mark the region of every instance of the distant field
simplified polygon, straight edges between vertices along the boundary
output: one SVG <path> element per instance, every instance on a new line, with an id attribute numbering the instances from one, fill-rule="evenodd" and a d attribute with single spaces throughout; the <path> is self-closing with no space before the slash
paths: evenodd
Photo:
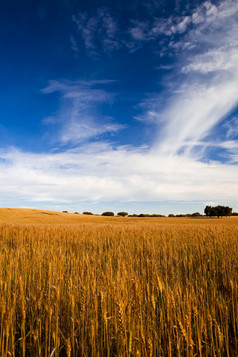
<path id="1" fill-rule="evenodd" d="M 131 356 L 167 356 L 207 356 L 238 356 L 238 217 L 215 219 L 169 218 L 129 218 L 90 216 L 38 210 L 14 209 L 0 209 L 0 356 Z"/>
<path id="2" fill-rule="evenodd" d="M 144 218 L 124 217 L 113 217 L 95 216 L 61 212 L 33 209 L 0 208 L 0 223 L 21 224 L 86 224 L 106 224 L 130 224 L 159 224 L 203 224 L 228 225 L 238 225 L 238 216 L 230 217 L 224 217 L 219 219 L 215 218 L 201 217 L 187 218 L 175 217 L 171 218 L 165 217 Z"/>

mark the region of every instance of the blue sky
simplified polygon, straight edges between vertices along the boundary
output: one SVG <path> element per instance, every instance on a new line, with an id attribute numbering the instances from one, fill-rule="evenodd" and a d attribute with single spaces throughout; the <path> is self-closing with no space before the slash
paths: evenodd
<path id="1" fill-rule="evenodd" d="M 150 0 L 129 2 L 60 0 L 55 1 L 1 0 L 0 7 L 0 80 L 0 207 L 31 207 L 82 212 L 88 210 L 99 213 L 105 210 L 126 210 L 131 213 L 180 213 L 202 211 L 207 204 L 220 204 L 229 205 L 238 212 L 238 36 L 238 2 L 234 0 L 208 1 L 164 1 Z"/>

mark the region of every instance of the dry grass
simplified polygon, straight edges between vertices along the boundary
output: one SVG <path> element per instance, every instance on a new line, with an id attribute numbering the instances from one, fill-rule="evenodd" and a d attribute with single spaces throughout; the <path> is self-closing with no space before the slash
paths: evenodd
<path id="1" fill-rule="evenodd" d="M 42 214 L 41 211 L 19 211 L 15 221 L 34 224 L 10 224 L 9 212 L 0 216 L 4 222 L 0 226 L 0 356 L 7 356 L 208 356 L 238 356 L 238 256 L 237 252 L 238 218 L 213 220 L 169 219 L 131 219 L 99 217 L 89 217 L 59 213 L 59 215 Z M 35 224 L 44 222 L 49 224 Z"/>

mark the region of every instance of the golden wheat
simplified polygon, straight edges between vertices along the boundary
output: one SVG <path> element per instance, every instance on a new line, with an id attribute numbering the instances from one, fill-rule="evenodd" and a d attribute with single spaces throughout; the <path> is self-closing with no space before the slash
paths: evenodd
<path id="1" fill-rule="evenodd" d="M 114 218 L 114 222 L 103 220 L 89 222 L 78 225 L 21 225 L 1 224 L 0 230 L 0 356 L 168 356 L 238 356 L 238 251 L 237 247 L 238 231 L 237 224 L 218 221 L 192 223 L 172 221 L 135 220 L 131 221 Z"/>

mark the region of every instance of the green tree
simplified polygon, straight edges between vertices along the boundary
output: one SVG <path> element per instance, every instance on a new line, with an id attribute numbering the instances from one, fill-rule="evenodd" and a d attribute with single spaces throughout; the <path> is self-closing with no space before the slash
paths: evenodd
<path id="1" fill-rule="evenodd" d="M 232 208 L 231 208 L 227 206 L 223 206 L 219 205 L 214 207 L 210 206 L 206 206 L 204 210 L 204 212 L 206 215 L 207 216 L 217 216 L 218 218 L 221 217 L 226 216 L 230 216 L 232 213 Z"/>
<path id="2" fill-rule="evenodd" d="M 193 217 L 197 217 L 202 215 L 198 212 L 195 212 L 190 215 Z"/>
<path id="3" fill-rule="evenodd" d="M 102 216 L 114 216 L 114 213 L 109 211 L 102 213 Z"/>
<path id="4" fill-rule="evenodd" d="M 128 213 L 123 211 L 122 212 L 118 212 L 117 215 L 123 217 L 128 216 Z"/>

